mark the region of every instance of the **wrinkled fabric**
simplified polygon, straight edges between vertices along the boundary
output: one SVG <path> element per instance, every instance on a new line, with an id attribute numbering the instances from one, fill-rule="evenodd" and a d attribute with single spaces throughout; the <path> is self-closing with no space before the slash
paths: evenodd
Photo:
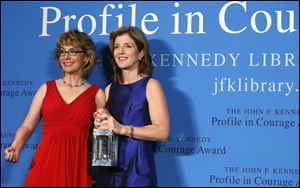
<path id="1" fill-rule="evenodd" d="M 125 136 L 119 136 L 118 167 L 98 167 L 96 186 L 123 187 L 140 187 L 157 186 L 157 181 L 154 157 L 154 146 L 155 142 L 139 140 Z M 119 84 L 115 82 L 111 84 L 107 108 L 113 117 L 122 124 L 129 125 L 136 127 L 147 125 L 151 123 L 146 95 L 146 87 L 148 82 L 151 77 L 147 76 L 131 84 Z"/>
<path id="2" fill-rule="evenodd" d="M 42 105 L 42 115 L 43 119 L 42 136 L 33 159 L 25 181 L 25 187 L 40 186 L 81 187 L 90 187 L 92 184 L 92 180 L 90 174 L 90 168 L 88 154 L 88 139 L 91 127 L 93 123 L 93 113 L 96 111 L 95 96 L 99 88 L 93 85 L 88 88 L 69 104 L 64 101 L 59 92 L 56 84 L 54 80 L 46 82 L 47 90 Z"/>

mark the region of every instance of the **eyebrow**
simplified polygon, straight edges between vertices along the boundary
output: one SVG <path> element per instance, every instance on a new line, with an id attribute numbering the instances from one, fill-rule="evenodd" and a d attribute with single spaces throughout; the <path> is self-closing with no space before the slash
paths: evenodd
<path id="1" fill-rule="evenodd" d="M 133 43 L 124 43 L 124 45 L 129 45 L 127 44 L 134 45 L 134 43 Z M 115 43 L 114 45 L 121 45 L 119 43 Z"/>

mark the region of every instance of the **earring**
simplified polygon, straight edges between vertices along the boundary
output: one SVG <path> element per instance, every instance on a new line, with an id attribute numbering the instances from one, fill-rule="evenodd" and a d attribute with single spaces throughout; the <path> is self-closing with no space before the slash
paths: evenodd
<path id="1" fill-rule="evenodd" d="M 142 57 L 138 57 L 138 61 L 142 61 Z"/>

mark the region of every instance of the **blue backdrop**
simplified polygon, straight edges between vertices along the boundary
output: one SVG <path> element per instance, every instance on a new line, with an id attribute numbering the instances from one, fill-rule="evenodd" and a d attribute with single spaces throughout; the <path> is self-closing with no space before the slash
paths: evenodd
<path id="1" fill-rule="evenodd" d="M 117 2 L 9 2 L 1 1 L 1 186 L 22 186 L 40 138 L 42 121 L 25 145 L 18 164 L 10 164 L 4 160 L 4 149 L 11 144 L 15 132 L 24 119 L 36 90 L 47 80 L 60 78 L 62 72 L 54 62 L 54 52 L 56 40 L 62 32 L 73 28 L 77 28 L 90 34 L 97 46 L 98 58 L 96 68 L 88 78 L 90 82 L 104 88 L 110 81 L 108 41 L 110 32 L 118 26 L 134 25 L 142 29 L 146 34 L 149 41 L 153 62 L 156 66 L 154 76 L 161 81 L 166 94 L 171 118 L 171 134 L 167 143 L 158 143 L 156 153 L 157 169 L 159 186 L 299 186 L 299 29 L 299 2 L 246 2 L 231 1 L 225 2 L 157 2 L 139 2 L 135 1 Z"/>

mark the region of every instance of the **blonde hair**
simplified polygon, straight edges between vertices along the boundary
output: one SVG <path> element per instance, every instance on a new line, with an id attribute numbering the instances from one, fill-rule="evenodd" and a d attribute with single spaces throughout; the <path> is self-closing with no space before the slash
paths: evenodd
<path id="1" fill-rule="evenodd" d="M 62 33 L 58 40 L 57 39 L 56 47 L 56 51 L 55 60 L 58 61 L 59 57 L 59 52 L 62 46 L 70 45 L 73 46 L 78 46 L 85 52 L 84 54 L 87 60 L 87 61 L 84 62 L 84 65 L 82 69 L 84 75 L 82 76 L 85 76 L 91 73 L 91 72 L 94 68 L 96 63 L 96 48 L 94 43 L 88 34 L 79 31 L 75 29 L 67 32 Z"/>

